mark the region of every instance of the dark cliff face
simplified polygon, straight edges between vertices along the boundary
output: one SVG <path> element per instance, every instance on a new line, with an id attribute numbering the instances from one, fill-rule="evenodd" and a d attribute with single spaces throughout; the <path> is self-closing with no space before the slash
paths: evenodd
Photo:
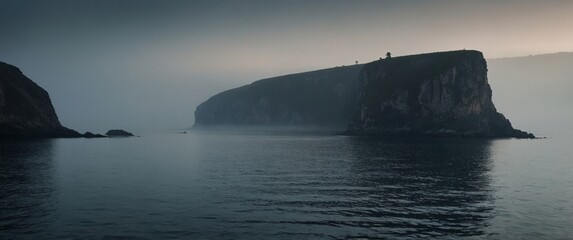
<path id="1" fill-rule="evenodd" d="M 248 85 L 226 91 L 212 97 L 197 107 L 195 113 L 195 123 L 194 128 L 212 126 L 260 126 L 279 127 L 284 126 L 291 127 L 331 129 L 341 131 L 345 129 L 352 114 L 357 92 L 357 81 L 362 65 L 353 65 L 355 66 L 339 67 L 260 80 Z"/>
<path id="2" fill-rule="evenodd" d="M 6 63 L 0 62 L 0 137 L 79 137 L 78 133 L 62 126 L 59 121 L 47 92 L 28 78 L 17 68 Z"/>
<path id="3" fill-rule="evenodd" d="M 491 99 L 492 92 L 487 80 L 487 65 L 482 53 L 475 51 L 465 51 L 457 51 L 417 55 L 393 58 L 376 61 L 365 65 L 360 75 L 359 95 L 353 116 L 348 127 L 347 134 L 388 134 L 443 135 L 481 137 L 533 137 L 533 135 L 514 129 L 506 118 L 502 114 L 498 113 Z"/>

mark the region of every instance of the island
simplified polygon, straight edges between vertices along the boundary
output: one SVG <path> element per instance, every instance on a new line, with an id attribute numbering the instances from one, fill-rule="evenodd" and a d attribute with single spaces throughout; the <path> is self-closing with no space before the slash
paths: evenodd
<path id="1" fill-rule="evenodd" d="M 226 91 L 212 97 L 196 108 L 194 129 L 202 129 L 219 126 L 292 127 L 304 127 L 327 128 L 340 131 L 348 135 L 395 135 L 480 137 L 495 138 L 507 137 L 518 138 L 535 138 L 533 134 L 514 129 L 508 119 L 497 111 L 492 101 L 492 91 L 487 78 L 487 64 L 481 52 L 473 50 L 459 50 L 380 59 L 367 64 L 333 68 L 260 80 L 248 85 Z"/>

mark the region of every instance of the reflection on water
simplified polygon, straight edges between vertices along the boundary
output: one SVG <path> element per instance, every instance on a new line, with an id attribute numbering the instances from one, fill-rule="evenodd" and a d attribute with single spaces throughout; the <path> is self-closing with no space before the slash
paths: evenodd
<path id="1" fill-rule="evenodd" d="M 0 239 L 118 239 L 317 239 L 379 238 L 394 239 L 526 238 L 533 236 L 544 238 L 570 239 L 573 179 L 570 174 L 573 164 L 567 156 L 571 156 L 570 142 L 535 140 L 498 140 L 419 138 L 383 138 L 293 134 L 167 134 L 150 137 L 111 139 L 63 139 L 51 141 L 5 142 L 0 143 Z"/>
<path id="2" fill-rule="evenodd" d="M 493 190 L 489 173 L 492 167 L 490 155 L 490 142 L 486 140 L 418 139 L 387 139 L 352 137 L 327 137 L 323 138 L 281 137 L 270 139 L 242 139 L 244 145 L 260 147 L 250 150 L 247 159 L 232 153 L 235 161 L 231 171 L 224 171 L 224 164 L 232 163 L 217 160 L 228 156 L 216 157 L 210 162 L 218 167 L 207 177 L 226 182 L 230 185 L 216 191 L 226 193 L 217 195 L 213 208 L 230 208 L 234 211 L 215 210 L 202 217 L 214 220 L 213 225 L 221 222 L 232 223 L 225 231 L 232 235 L 238 230 L 266 237 L 293 237 L 346 238 L 353 237 L 378 238 L 449 236 L 478 236 L 486 234 L 484 230 L 494 213 Z"/>
<path id="3" fill-rule="evenodd" d="M 490 140 L 456 139 L 388 139 L 356 138 L 351 140 L 354 156 L 353 172 L 361 185 L 369 187 L 368 200 L 373 210 L 369 212 L 357 212 L 356 215 L 376 217 L 375 223 L 368 223 L 374 227 L 380 227 L 379 234 L 398 233 L 398 235 L 423 237 L 428 236 L 463 236 L 482 235 L 488 219 L 492 219 L 494 206 L 489 173 L 492 167 L 490 156 Z"/>
<path id="4" fill-rule="evenodd" d="M 11 234 L 25 234 L 41 233 L 45 234 L 46 229 L 50 221 L 51 214 L 54 210 L 53 195 L 55 188 L 54 170 L 52 148 L 52 140 L 16 141 L 10 141 L 2 140 L 0 143 L 0 231 L 6 239 L 10 239 Z"/>

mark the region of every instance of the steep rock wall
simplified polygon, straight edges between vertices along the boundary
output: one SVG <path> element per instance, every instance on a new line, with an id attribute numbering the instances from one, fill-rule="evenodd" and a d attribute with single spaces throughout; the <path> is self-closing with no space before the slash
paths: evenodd
<path id="1" fill-rule="evenodd" d="M 17 67 L 1 62 L 0 63 L 0 137 L 78 137 L 80 134 L 70 129 L 63 127 L 59 121 L 49 96 L 47 92 L 23 74 Z"/>
<path id="2" fill-rule="evenodd" d="M 492 91 L 487 80 L 487 64 L 480 51 L 458 51 L 416 55 L 379 60 L 365 65 L 360 75 L 359 94 L 354 113 L 348 126 L 347 133 L 361 135 L 365 134 L 372 135 L 386 134 L 443 135 L 481 137 L 533 137 L 533 135 L 514 129 L 511 124 L 502 114 L 498 113 L 491 99 Z"/>

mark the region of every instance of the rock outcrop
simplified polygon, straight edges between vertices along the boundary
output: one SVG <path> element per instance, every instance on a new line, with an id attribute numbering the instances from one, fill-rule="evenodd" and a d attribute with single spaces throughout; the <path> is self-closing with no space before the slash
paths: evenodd
<path id="1" fill-rule="evenodd" d="M 85 132 L 82 136 L 82 137 L 87 138 L 107 138 L 107 136 L 99 134 L 94 133 L 87 131 L 89 132 Z"/>
<path id="2" fill-rule="evenodd" d="M 0 137 L 81 137 L 82 135 L 75 131 L 62 126 L 59 121 L 49 96 L 47 92 L 24 75 L 17 67 L 1 62 L 0 63 Z"/>
<path id="3" fill-rule="evenodd" d="M 365 65 L 360 75 L 359 92 L 357 103 L 346 133 L 361 135 L 423 135 L 446 136 L 487 137 L 504 137 L 533 138 L 533 135 L 513 128 L 510 122 L 501 114 L 497 112 L 492 100 L 492 91 L 488 83 L 486 62 L 481 52 L 465 50 L 391 58 L 373 62 Z"/>
<path id="4" fill-rule="evenodd" d="M 200 128 L 218 126 L 242 126 L 288 127 L 335 130 L 340 131 L 345 129 L 352 114 L 357 92 L 357 79 L 363 65 L 352 65 L 354 66 L 339 67 L 260 80 L 248 85 L 226 91 L 212 97 L 197 107 L 195 113 L 195 129 Z"/>
<path id="5" fill-rule="evenodd" d="M 133 134 L 124 130 L 118 129 L 115 129 L 107 131 L 106 135 L 109 137 L 129 137 L 134 136 Z"/>

